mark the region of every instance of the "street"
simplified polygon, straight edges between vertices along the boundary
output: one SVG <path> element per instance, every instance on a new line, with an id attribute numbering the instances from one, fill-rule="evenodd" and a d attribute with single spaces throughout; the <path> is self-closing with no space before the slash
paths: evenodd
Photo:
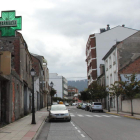
<path id="1" fill-rule="evenodd" d="M 94 112 L 84 111 L 86 110 L 76 109 L 78 108 L 72 106 L 68 107 L 70 109 L 70 113 L 72 118 L 71 122 L 46 122 L 37 138 L 37 140 L 64 140 L 82 140 L 80 139 L 87 140 L 135 140 L 139 140 L 140 138 L 139 129 L 140 131 L 140 121 L 138 120 L 113 115 L 105 113 Z"/>

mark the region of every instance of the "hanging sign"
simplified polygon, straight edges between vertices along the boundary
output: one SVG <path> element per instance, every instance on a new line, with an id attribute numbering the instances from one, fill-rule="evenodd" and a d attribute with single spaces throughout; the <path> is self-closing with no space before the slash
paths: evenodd
<path id="1" fill-rule="evenodd" d="M 15 31 L 17 30 L 21 30 L 22 22 L 21 24 L 22 18 L 21 16 L 15 16 L 15 11 L 13 10 L 11 11 L 2 11 L 1 16 L 3 17 L 0 17 L 0 24 L 1 36 L 4 37 L 10 37 L 15 36 Z"/>

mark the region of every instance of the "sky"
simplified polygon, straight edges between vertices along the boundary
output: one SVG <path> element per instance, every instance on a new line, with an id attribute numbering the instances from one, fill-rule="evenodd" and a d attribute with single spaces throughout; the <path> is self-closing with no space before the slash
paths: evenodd
<path id="1" fill-rule="evenodd" d="M 127 27 L 139 30 L 140 28 L 140 24 L 139 20 L 140 14 L 140 0 L 21 0 L 4 0 L 0 2 L 0 11 L 15 10 L 16 12 L 16 16 L 22 16 L 22 30 L 18 32 L 21 32 L 28 46 L 29 51 L 32 53 L 44 56 L 48 63 L 48 68 L 50 73 L 56 73 L 60 76 L 64 76 L 68 80 L 81 80 L 87 78 L 87 74 L 86 53 L 85 55 L 86 45 L 87 41 L 90 34 L 99 33 L 101 28 L 106 28 L 106 25 L 109 24 L 111 28 L 115 27 L 119 25 L 125 24 L 125 27 Z"/>

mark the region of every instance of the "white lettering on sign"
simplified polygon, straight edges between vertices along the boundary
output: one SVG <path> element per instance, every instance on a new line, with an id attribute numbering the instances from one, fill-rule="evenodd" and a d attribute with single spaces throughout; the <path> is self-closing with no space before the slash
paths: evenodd
<path id="1" fill-rule="evenodd" d="M 17 26 L 17 21 L 15 20 L 11 20 L 13 21 L 0 21 L 0 27 L 15 26 Z"/>

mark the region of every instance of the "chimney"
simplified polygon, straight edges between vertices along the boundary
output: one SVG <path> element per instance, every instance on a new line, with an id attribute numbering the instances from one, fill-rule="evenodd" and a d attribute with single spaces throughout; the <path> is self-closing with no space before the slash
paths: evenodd
<path id="1" fill-rule="evenodd" d="M 101 28 L 100 31 L 100 33 L 102 33 L 106 31 L 105 28 Z"/>
<path id="2" fill-rule="evenodd" d="M 109 23 L 107 26 L 107 30 L 110 30 Z"/>

